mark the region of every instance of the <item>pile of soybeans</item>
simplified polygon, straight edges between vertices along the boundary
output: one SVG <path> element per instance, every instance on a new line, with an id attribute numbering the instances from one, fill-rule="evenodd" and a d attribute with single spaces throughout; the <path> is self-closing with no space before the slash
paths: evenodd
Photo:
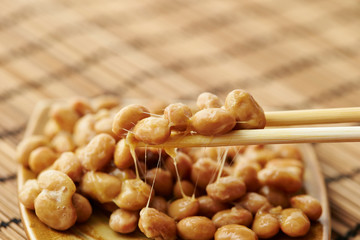
<path id="1" fill-rule="evenodd" d="M 200 94 L 194 107 L 181 103 L 175 103 L 164 106 L 145 106 L 137 104 L 122 106 L 116 97 L 99 97 L 91 100 L 82 98 L 71 99 L 65 102 L 53 104 L 42 135 L 26 137 L 18 146 L 16 157 L 21 164 L 35 173 L 38 178 L 27 180 L 19 193 L 19 200 L 28 209 L 34 210 L 39 220 L 51 228 L 58 230 L 67 230 L 77 223 L 84 223 L 91 217 L 93 207 L 110 213 L 109 226 L 115 231 L 125 235 L 139 230 L 147 237 L 153 239 L 175 239 L 214 240 L 271 238 L 282 232 L 291 237 L 306 236 L 312 223 L 321 216 L 322 209 L 318 200 L 303 193 L 303 182 L 304 166 L 300 152 L 296 147 L 288 145 L 266 146 L 261 145 L 218 147 L 159 149 L 150 146 L 164 144 L 172 134 L 218 136 L 234 130 L 264 128 L 266 124 L 265 113 L 251 95 L 243 90 L 234 90 L 227 95 L 223 105 L 216 95 L 209 93 Z M 138 142 L 144 143 L 148 147 L 137 147 Z"/>

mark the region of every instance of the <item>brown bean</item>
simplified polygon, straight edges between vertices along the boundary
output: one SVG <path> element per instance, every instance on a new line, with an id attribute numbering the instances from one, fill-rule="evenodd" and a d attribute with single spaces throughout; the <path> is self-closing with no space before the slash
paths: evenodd
<path id="1" fill-rule="evenodd" d="M 175 159 L 176 165 L 179 175 L 180 179 L 188 179 L 190 175 L 192 166 L 192 161 L 190 157 L 186 154 L 182 152 L 178 152 Z M 176 178 L 177 178 L 176 169 L 175 170 L 174 160 L 170 157 L 168 157 L 165 161 L 165 168 L 170 171 L 173 177 Z"/>
<path id="2" fill-rule="evenodd" d="M 192 160 L 192 162 L 197 162 L 198 159 L 203 158 L 209 158 L 215 161 L 217 161 L 220 157 L 220 153 L 219 148 L 214 147 L 210 147 L 202 148 L 198 147 L 200 148 L 193 148 L 185 150 L 187 151 L 186 153 Z"/>
<path id="3" fill-rule="evenodd" d="M 197 199 L 196 199 L 188 197 L 184 198 L 178 199 L 170 203 L 170 204 L 168 208 L 168 215 L 176 220 L 180 220 L 187 217 L 194 216 L 198 213 L 199 207 L 199 203 Z"/>
<path id="4" fill-rule="evenodd" d="M 95 136 L 86 146 L 83 150 L 80 159 L 83 166 L 86 170 L 92 170 L 94 171 L 102 169 L 105 165 L 109 163 L 113 156 L 114 151 L 115 147 L 115 141 L 113 137 L 104 133 Z"/>
<path id="5" fill-rule="evenodd" d="M 50 139 L 52 139 L 57 133 L 61 131 L 61 129 L 57 122 L 53 119 L 49 118 L 51 119 L 48 119 L 44 127 L 44 135 Z"/>
<path id="6" fill-rule="evenodd" d="M 57 230 L 65 230 L 69 228 L 75 224 L 77 217 L 75 208 L 72 202 L 72 197 L 76 190 L 76 187 L 72 180 L 65 174 L 59 171 L 52 170 L 42 171 L 38 177 L 38 184 L 41 190 L 40 194 L 37 197 L 34 202 L 35 212 L 40 221 L 41 221 L 50 227 Z"/>
<path id="7" fill-rule="evenodd" d="M 51 148 L 46 146 L 42 146 L 42 147 L 37 148 L 30 153 L 29 160 L 29 166 L 32 171 L 37 174 L 49 167 L 53 164 L 57 157 L 55 153 Z"/>
<path id="8" fill-rule="evenodd" d="M 83 116 L 90 113 L 93 113 L 94 111 L 89 100 L 85 98 L 79 97 L 77 97 L 70 100 L 70 107 L 76 111 L 80 116 Z"/>
<path id="9" fill-rule="evenodd" d="M 136 140 L 141 141 L 148 144 L 161 144 L 165 142 L 171 134 L 168 120 L 162 118 L 156 117 L 149 117 L 141 120 L 136 124 L 133 130 L 134 134 Z"/>
<path id="10" fill-rule="evenodd" d="M 192 129 L 198 133 L 202 135 L 212 136 L 213 135 L 221 135 L 226 133 L 232 130 L 236 123 L 235 118 L 227 111 L 223 109 L 219 108 L 207 108 L 209 109 L 204 109 L 196 113 L 191 117 L 190 121 Z"/>
<path id="11" fill-rule="evenodd" d="M 247 210 L 242 208 L 233 207 L 233 208 L 221 211 L 215 214 L 212 218 L 212 220 L 217 228 L 230 224 L 236 224 L 248 226 L 252 223 L 253 217 L 251 213 Z"/>
<path id="12" fill-rule="evenodd" d="M 313 197 L 309 195 L 298 195 L 296 196 L 295 196 L 290 199 L 291 207 L 301 209 L 307 216 L 310 220 L 315 221 L 319 219 L 322 213 L 322 209 L 321 205 L 319 201 Z"/>
<path id="13" fill-rule="evenodd" d="M 85 146 L 80 146 L 82 147 L 77 147 L 74 152 L 74 153 L 78 159 L 81 159 L 82 158 L 82 154 L 84 153 L 82 153 L 85 148 Z"/>
<path id="14" fill-rule="evenodd" d="M 196 104 L 197 105 L 199 109 L 216 108 L 220 108 L 222 104 L 221 103 L 220 99 L 214 94 L 207 92 L 203 92 L 198 96 Z"/>
<path id="15" fill-rule="evenodd" d="M 34 210 L 34 202 L 37 196 L 40 194 L 41 190 L 39 187 L 36 179 L 30 179 L 26 181 L 22 187 L 19 192 L 19 201 L 28 209 Z"/>
<path id="16" fill-rule="evenodd" d="M 253 214 L 256 214 L 258 211 L 259 210 L 264 207 L 270 207 L 271 205 L 267 199 L 267 198 L 262 195 L 259 194 L 254 192 L 249 192 L 244 196 L 243 196 L 237 204 L 238 205 L 248 210 Z"/>
<path id="17" fill-rule="evenodd" d="M 136 177 L 136 176 L 135 172 L 131 169 L 127 169 L 121 170 L 117 168 L 114 168 L 108 172 L 111 175 L 116 177 L 120 180 L 123 181 L 127 179 L 135 179 Z"/>
<path id="18" fill-rule="evenodd" d="M 164 110 L 169 104 L 169 102 L 165 100 L 161 99 L 151 99 L 151 101 L 146 105 L 150 110 L 151 113 L 159 115 L 163 115 L 164 114 Z"/>
<path id="19" fill-rule="evenodd" d="M 205 189 L 208 184 L 214 181 L 217 174 L 218 174 L 218 170 L 217 163 L 212 160 L 213 159 L 207 158 L 202 158 L 197 161 L 197 162 L 193 164 L 191 174 L 191 179 L 195 186 L 198 186 L 204 189 Z"/>
<path id="20" fill-rule="evenodd" d="M 51 143 L 52 146 L 56 152 L 60 153 L 73 151 L 75 149 L 75 145 L 73 141 L 72 136 L 69 132 L 61 131 L 58 133 L 52 138 Z"/>
<path id="21" fill-rule="evenodd" d="M 229 224 L 218 228 L 215 234 L 215 240 L 258 240 L 258 238 L 256 234 L 250 229 L 244 226 L 239 225 L 235 224 Z"/>
<path id="22" fill-rule="evenodd" d="M 117 135 L 121 137 L 122 136 L 126 135 L 128 131 L 132 129 L 137 123 L 139 121 L 150 116 L 150 111 L 146 108 L 143 106 L 135 104 L 132 104 L 127 106 L 123 108 L 115 115 L 112 127 L 112 131 Z"/>
<path id="23" fill-rule="evenodd" d="M 97 134 L 104 133 L 106 133 L 110 135 L 115 139 L 119 139 L 119 136 L 112 132 L 112 126 L 113 118 L 109 116 L 110 117 L 107 117 L 97 120 L 94 126 L 94 129 Z"/>
<path id="24" fill-rule="evenodd" d="M 144 162 L 138 162 L 137 165 L 138 170 L 142 178 L 146 177 L 145 176 L 146 171 L 147 173 L 147 167 Z M 131 169 L 135 171 L 136 171 L 135 166 L 135 164 Z"/>
<path id="25" fill-rule="evenodd" d="M 286 144 L 278 144 L 273 146 L 273 149 L 278 158 L 290 158 L 297 159 L 301 161 L 302 161 L 302 156 L 300 150 L 296 147 L 292 145 Z"/>
<path id="26" fill-rule="evenodd" d="M 246 186 L 246 189 L 249 191 L 257 191 L 260 187 L 261 186 L 257 176 L 258 172 L 257 167 L 253 165 L 255 164 L 241 163 L 237 163 L 233 172 L 234 177 L 238 177 L 243 180 Z"/>
<path id="27" fill-rule="evenodd" d="M 111 117 L 111 112 L 107 109 L 102 109 L 100 110 L 94 114 L 95 121 L 98 121 L 102 119 Z"/>
<path id="28" fill-rule="evenodd" d="M 147 171 L 145 175 L 145 179 L 148 184 L 152 185 L 154 180 L 154 189 L 156 194 L 162 196 L 170 196 L 172 192 L 173 188 L 173 179 L 171 174 L 169 171 L 161 169 L 162 168 L 154 168 L 148 171 Z"/>
<path id="29" fill-rule="evenodd" d="M 75 192 L 72 198 L 72 202 L 76 210 L 77 215 L 77 219 L 76 222 L 81 223 L 86 222 L 90 217 L 92 213 L 92 208 L 90 202 L 86 198 L 81 195 Z"/>
<path id="30" fill-rule="evenodd" d="M 281 215 L 279 217 L 280 226 L 282 231 L 287 235 L 291 237 L 298 237 L 305 236 L 308 232 L 310 228 L 310 222 L 308 218 L 303 212 L 302 210 L 295 208 L 289 208 L 281 211 Z"/>
<path id="31" fill-rule="evenodd" d="M 208 196 L 202 196 L 198 198 L 199 204 L 199 215 L 205 216 L 209 218 L 214 217 L 212 216 L 218 212 L 219 212 L 228 208 L 228 205 L 225 204 L 215 200 L 212 198 Z"/>
<path id="32" fill-rule="evenodd" d="M 276 216 L 273 215 L 267 212 L 260 211 L 256 213 L 253 223 L 252 228 L 252 229 L 257 235 L 257 236 L 261 238 L 266 239 L 270 238 L 274 236 L 279 232 L 280 228 L 280 224 Z"/>
<path id="33" fill-rule="evenodd" d="M 166 213 L 167 213 L 168 208 L 168 204 L 164 197 L 159 196 L 155 196 L 153 197 L 152 197 L 150 202 L 149 207 L 152 208 L 156 209 L 161 212 Z"/>
<path id="34" fill-rule="evenodd" d="M 83 178 L 81 180 L 79 188 L 82 193 L 96 200 L 101 203 L 110 202 L 121 192 L 122 181 L 116 177 L 102 172 L 95 172 L 91 171 L 84 174 Z"/>
<path id="35" fill-rule="evenodd" d="M 115 199 L 113 200 L 117 206 L 123 209 L 129 210 L 132 211 L 136 211 L 141 209 L 146 206 L 147 202 L 150 197 L 151 191 L 151 187 L 140 179 L 128 179 L 130 180 L 125 180 L 122 185 L 121 191 Z"/>
<path id="36" fill-rule="evenodd" d="M 110 217 L 109 224 L 110 228 L 116 232 L 122 233 L 127 234 L 125 233 L 130 233 L 136 230 L 137 224 L 138 224 L 139 216 L 138 212 L 125 210 L 123 209 L 118 209 L 112 213 Z"/>
<path id="37" fill-rule="evenodd" d="M 164 111 L 164 118 L 168 120 L 169 122 L 170 128 L 176 130 L 180 131 L 184 131 L 188 128 L 189 124 L 189 120 L 192 116 L 192 112 L 190 108 L 186 105 L 182 103 L 175 103 L 167 106 Z"/>
<path id="38" fill-rule="evenodd" d="M 229 93 L 226 98 L 224 107 L 236 118 L 237 124 L 236 129 L 247 129 L 260 128 L 264 128 L 266 123 L 265 115 L 263 110 L 260 106 L 250 94 L 243 90 L 237 89 Z"/>
<path id="39" fill-rule="evenodd" d="M 96 112 L 102 109 L 111 109 L 116 107 L 119 106 L 120 102 L 120 101 L 117 97 L 108 95 L 109 96 L 100 96 L 92 100 L 91 105 L 92 103 L 92 107 L 94 110 Z"/>
<path id="40" fill-rule="evenodd" d="M 245 151 L 243 156 L 242 157 L 242 161 L 243 159 L 246 160 L 248 162 L 254 162 L 259 164 L 263 167 L 271 160 L 277 157 L 274 151 L 264 146 L 260 146 L 256 145 L 257 146 L 249 146 Z"/>
<path id="41" fill-rule="evenodd" d="M 256 162 L 249 160 L 241 158 L 242 160 L 243 161 L 239 161 L 239 157 L 238 156 L 235 160 L 236 162 L 236 166 L 234 167 L 238 167 L 238 165 L 250 166 L 255 169 L 257 173 L 258 172 L 262 169 L 263 169 L 263 166 L 260 164 Z"/>
<path id="42" fill-rule="evenodd" d="M 135 149 L 135 152 L 137 157 L 140 162 L 145 163 L 146 161 L 146 167 L 149 169 L 157 167 L 159 160 L 162 160 L 167 157 L 167 155 L 163 149 L 156 148 L 147 146 L 148 147 L 139 147 Z"/>
<path id="43" fill-rule="evenodd" d="M 219 160 L 223 154 L 227 151 L 227 160 L 228 160 L 232 161 L 234 157 L 236 157 L 245 150 L 245 146 L 232 146 L 230 147 L 211 147 L 197 148 L 193 148 L 189 151 L 189 155 L 193 160 L 195 162 L 200 158 L 207 157 L 212 159 L 216 161 L 220 161 Z"/>
<path id="44" fill-rule="evenodd" d="M 258 176 L 259 180 L 262 185 L 266 185 L 281 189 L 282 190 L 289 193 L 293 193 L 296 192 L 301 189 L 302 185 L 302 171 L 300 168 L 296 167 L 268 168 L 268 167 L 259 171 Z"/>
<path id="45" fill-rule="evenodd" d="M 122 169 L 126 169 L 134 165 L 134 161 L 130 152 L 130 149 L 128 145 L 127 144 L 125 139 L 120 139 L 122 140 L 119 140 L 115 147 L 114 158 L 114 163 L 118 168 Z"/>
<path id="46" fill-rule="evenodd" d="M 268 162 L 265 166 L 267 168 L 281 168 L 292 167 L 296 167 L 301 169 L 301 174 L 303 174 L 304 170 L 304 166 L 302 162 L 296 159 L 283 158 L 279 159 L 280 158 L 275 158 Z"/>
<path id="47" fill-rule="evenodd" d="M 229 176 L 220 178 L 215 182 L 207 185 L 206 190 L 207 194 L 214 199 L 221 202 L 231 202 L 242 197 L 246 192 L 246 188 L 245 183 L 240 179 L 232 176 Z"/>
<path id="48" fill-rule="evenodd" d="M 221 158 L 221 156 L 224 151 L 221 150 L 224 150 L 220 147 L 208 147 L 204 148 L 200 148 L 199 147 L 198 152 L 195 156 L 197 159 L 203 157 L 208 157 L 216 161 L 219 161 Z"/>
<path id="49" fill-rule="evenodd" d="M 180 183 L 182 188 L 182 189 L 185 195 L 190 197 L 191 196 L 195 193 L 195 189 L 194 185 L 190 182 L 186 180 L 182 180 L 184 181 L 177 181 L 174 186 L 173 191 L 173 196 L 177 199 L 184 197 L 181 192 Z"/>
<path id="50" fill-rule="evenodd" d="M 264 211 L 267 211 L 273 215 L 277 217 L 279 217 L 281 213 L 281 211 L 284 209 L 280 206 L 276 206 L 278 207 L 273 207 L 269 209 L 266 209 L 265 207 Z M 261 210 L 263 210 L 262 208 Z"/>
<path id="51" fill-rule="evenodd" d="M 226 148 L 228 151 L 228 156 L 233 159 L 234 158 L 238 156 L 239 154 L 243 154 L 247 148 L 247 146 L 245 145 L 242 145 L 238 146 L 234 146 L 220 147 L 220 149 L 224 151 Z"/>
<path id="52" fill-rule="evenodd" d="M 77 121 L 74 127 L 73 139 L 76 146 L 84 146 L 89 143 L 94 136 L 96 136 L 95 127 L 95 119 L 94 115 L 90 114 L 87 114 L 81 118 Z"/>
<path id="53" fill-rule="evenodd" d="M 280 206 L 284 208 L 288 207 L 289 205 L 289 201 L 286 193 L 285 193 L 281 190 L 277 189 L 273 187 L 267 186 L 263 186 L 259 191 L 259 193 L 267 198 L 270 203 L 274 206 Z"/>
<path id="54" fill-rule="evenodd" d="M 182 239 L 189 240 L 208 240 L 212 239 L 215 233 L 216 229 L 212 221 L 209 219 L 205 217 L 201 216 L 191 216 L 193 217 L 189 217 L 185 218 L 178 222 L 177 226 L 178 234 Z"/>
<path id="55" fill-rule="evenodd" d="M 197 148 L 193 148 L 196 150 L 191 153 L 191 157 L 196 161 L 196 159 L 203 157 L 208 157 L 216 161 L 219 161 L 225 152 L 226 150 L 227 152 L 226 158 L 227 162 L 232 162 L 232 160 L 240 154 L 244 152 L 246 147 L 247 146 L 231 146 L 227 147 L 211 147 Z"/>
<path id="56" fill-rule="evenodd" d="M 79 182 L 81 178 L 82 174 L 82 167 L 80 161 L 73 152 L 65 152 L 60 155 L 60 156 L 53 164 L 50 168 L 54 170 L 57 170 L 63 172 L 69 176 L 74 182 Z"/>
<path id="57" fill-rule="evenodd" d="M 61 104 L 53 104 L 50 110 L 50 117 L 55 120 L 61 129 L 68 132 L 73 132 L 73 129 L 75 124 L 78 120 L 80 116 L 79 115 L 71 106 L 63 103 L 59 103 Z"/>
<path id="58" fill-rule="evenodd" d="M 140 212 L 140 216 L 138 225 L 140 230 L 144 233 L 146 237 L 154 239 L 159 239 L 176 240 L 176 230 L 177 232 L 175 220 L 163 213 L 153 208 L 143 208 Z"/>
<path id="59" fill-rule="evenodd" d="M 48 144 L 48 140 L 45 137 L 41 136 L 29 136 L 31 137 L 24 138 L 18 145 L 16 149 L 16 158 L 18 162 L 25 166 L 29 166 L 29 157 L 32 151 L 37 148 L 42 146 L 46 146 Z"/>

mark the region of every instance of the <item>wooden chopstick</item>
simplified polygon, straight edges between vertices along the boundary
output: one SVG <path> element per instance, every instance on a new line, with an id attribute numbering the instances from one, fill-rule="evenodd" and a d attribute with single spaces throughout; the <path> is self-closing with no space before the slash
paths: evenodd
<path id="1" fill-rule="evenodd" d="M 281 111 L 267 112 L 265 113 L 266 119 L 266 126 L 284 126 L 297 125 L 320 124 L 341 123 L 356 122 L 360 122 L 360 107 L 355 107 L 351 108 L 341 108 L 321 109 L 301 110 Z"/>
<path id="2" fill-rule="evenodd" d="M 148 146 L 162 148 L 172 148 L 195 147 L 204 147 L 227 146 L 243 145 L 262 144 L 302 143 L 345 142 L 353 142 L 360 141 L 360 127 L 314 127 L 312 128 L 275 128 L 263 129 L 241 130 L 236 130 L 220 136 L 185 135 L 172 135 L 164 144 L 158 145 L 147 145 L 141 142 L 137 143 L 138 147 Z"/>

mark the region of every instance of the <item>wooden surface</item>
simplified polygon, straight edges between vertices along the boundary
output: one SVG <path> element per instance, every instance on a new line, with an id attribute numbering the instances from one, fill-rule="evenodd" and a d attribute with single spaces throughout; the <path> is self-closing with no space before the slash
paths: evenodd
<path id="1" fill-rule="evenodd" d="M 121 1 L 107 0 L 0 0 L 0 222 L 0 239 L 25 239 L 25 234 L 20 218 L 17 202 L 16 172 L 17 166 L 13 159 L 15 147 L 24 134 L 25 126 L 36 103 L 43 99 L 68 97 L 78 95 L 91 97 L 106 93 L 125 98 L 195 99 L 200 92 L 209 91 L 223 97 L 233 88 L 242 88 L 251 92 L 265 110 L 341 107 L 360 107 L 360 6 L 358 0 L 281 0 L 267 1 L 205 0 L 201 1 L 179 0 L 170 1 L 162 0 Z M 314 144 L 327 183 L 332 219 L 333 239 L 360 239 L 360 143 Z"/>
<path id="2" fill-rule="evenodd" d="M 49 228 L 39 220 L 33 211 L 26 208 L 20 204 L 20 212 L 23 225 L 29 240 L 54 239 L 67 239 L 71 240 L 82 239 L 125 240 L 143 240 L 148 239 L 138 231 L 132 234 L 119 234 L 110 229 L 108 222 L 110 217 L 105 215 L 103 211 L 95 208 L 91 218 L 86 222 L 82 224 L 77 224 L 68 230 L 63 232 L 56 231 Z M 325 184 L 319 163 L 315 154 L 312 146 L 308 144 L 298 145 L 302 153 L 303 159 L 305 166 L 304 183 L 304 187 L 307 193 L 319 200 L 323 210 L 321 217 L 316 223 L 312 223 L 309 233 L 305 236 L 301 238 L 291 238 L 283 234 L 279 234 L 271 240 L 299 240 L 303 239 L 312 240 L 328 240 L 331 234 L 330 229 L 331 222 L 327 194 Z M 30 118 L 25 131 L 24 137 L 43 134 L 43 129 L 48 118 L 49 107 L 53 103 L 49 101 L 41 101 L 36 106 Z M 35 178 L 35 174 L 23 166 L 19 166 L 17 174 L 18 181 L 18 190 L 22 187 L 26 180 Z"/>

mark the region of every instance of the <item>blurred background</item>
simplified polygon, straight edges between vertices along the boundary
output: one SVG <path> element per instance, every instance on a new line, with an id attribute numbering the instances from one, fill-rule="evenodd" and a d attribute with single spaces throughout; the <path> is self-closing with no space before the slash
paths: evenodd
<path id="1" fill-rule="evenodd" d="M 290 0 L 255 0 L 247 1 L 225 0 L 204 0 L 200 1 L 180 0 L 119 0 L 0 0 L 0 214 L 0 239 L 21 239 L 26 238 L 21 222 L 16 199 L 16 164 L 13 159 L 16 145 L 21 139 L 29 117 L 36 103 L 43 99 L 76 96 L 92 97 L 107 94 L 118 96 L 122 98 L 145 98 L 165 100 L 178 99 L 196 99 L 199 93 L 208 91 L 223 97 L 236 87 L 249 91 L 266 110 L 277 109 L 294 109 L 360 106 L 360 2 L 355 0 L 311 0 L 306 1 Z M 320 160 L 327 185 L 332 215 L 333 239 L 360 239 L 360 143 L 342 143 L 338 144 L 314 144 L 315 149 Z"/>

